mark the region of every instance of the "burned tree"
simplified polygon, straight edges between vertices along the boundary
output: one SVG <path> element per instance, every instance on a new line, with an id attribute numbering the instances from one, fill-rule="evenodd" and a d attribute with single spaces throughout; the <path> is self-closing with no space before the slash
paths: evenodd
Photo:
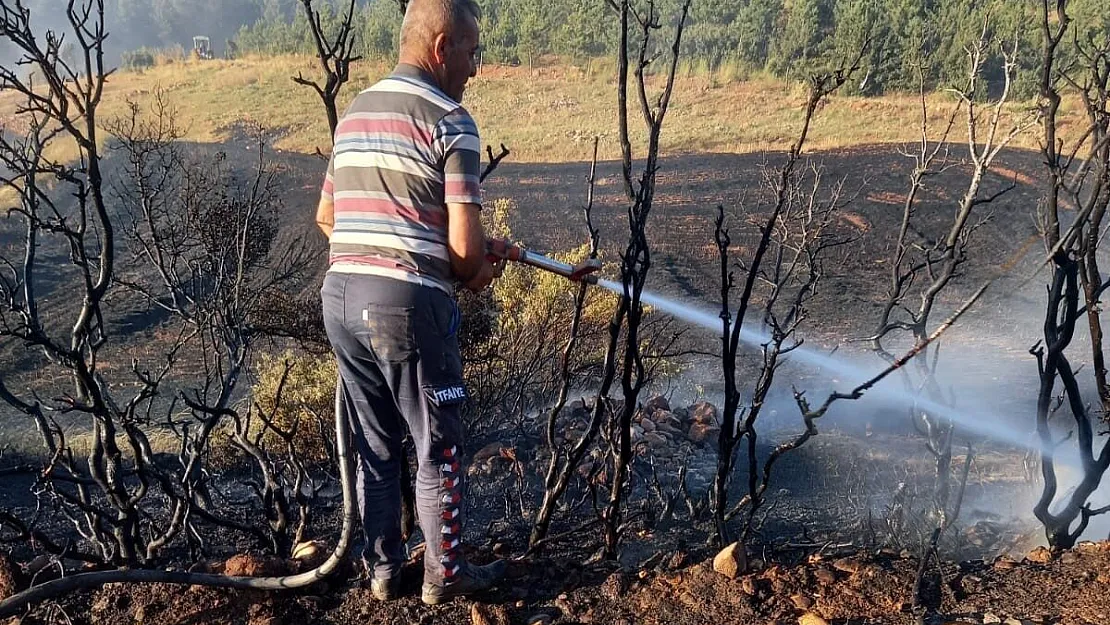
<path id="1" fill-rule="evenodd" d="M 330 132 L 329 136 L 333 139 L 338 125 L 339 117 L 337 105 L 337 98 L 342 86 L 350 79 L 350 65 L 362 58 L 355 54 L 354 20 L 356 0 L 350 0 L 347 9 L 334 33 L 326 33 L 319 9 L 313 8 L 313 0 L 301 0 L 305 15 L 309 24 L 319 61 L 325 77 L 323 83 L 305 77 L 300 73 L 292 79 L 298 84 L 310 87 L 317 93 L 323 104 L 328 120 Z"/>
<path id="2" fill-rule="evenodd" d="M 896 357 L 885 344 L 906 335 L 910 344 L 918 344 L 930 334 L 938 299 L 953 288 L 968 258 L 976 229 L 986 221 L 985 209 L 1017 186 L 1013 181 L 988 191 L 990 174 L 1001 151 L 1034 122 L 1024 117 L 1004 128 L 1018 56 L 1017 42 L 1001 48 L 1003 84 L 997 99 L 985 107 L 979 102 L 984 70 L 992 46 L 989 20 L 985 21 L 977 39 L 967 46 L 968 74 L 962 87 L 950 90 L 958 100 L 934 139 L 931 135 L 924 86 L 925 68 L 919 68 L 921 115 L 921 137 L 916 149 L 903 151 L 905 157 L 913 159 L 901 220 L 890 263 L 890 284 L 874 333 L 867 339 L 872 350 L 889 363 Z M 960 495 L 951 503 L 953 446 L 957 433 L 954 422 L 943 412 L 948 402 L 937 380 L 939 346 L 923 352 L 910 369 L 901 370 L 906 391 L 922 401 L 909 409 L 911 420 L 925 438 L 925 446 L 934 459 L 935 474 L 930 515 L 938 526 L 945 529 L 955 521 Z M 967 172 L 966 189 L 954 209 L 946 231 L 930 235 L 918 222 L 918 214 L 928 181 L 950 171 Z M 950 136 L 961 114 L 966 120 L 968 157 L 960 162 L 951 156 Z M 916 297 L 917 305 L 912 310 L 906 301 Z M 970 452 L 965 458 L 965 464 L 973 461 Z"/>
<path id="3" fill-rule="evenodd" d="M 781 363 L 780 359 L 802 344 L 796 332 L 807 317 L 806 304 L 812 298 L 823 275 L 822 257 L 829 248 L 844 242 L 827 231 L 842 202 L 843 180 L 822 198 L 822 174 L 815 166 L 808 177 L 798 172 L 804 147 L 815 115 L 821 102 L 841 87 L 858 68 L 862 53 L 843 68 L 811 78 L 800 134 L 780 168 L 765 172 L 764 188 L 771 199 L 769 216 L 760 227 L 760 238 L 751 259 L 741 266 L 746 275 L 735 311 L 730 300 L 736 284 L 730 253 L 731 241 L 724 208 L 719 206 L 714 238 L 719 253 L 721 284 L 721 361 L 725 387 L 725 396 L 718 445 L 717 469 L 711 493 L 712 514 L 719 542 L 727 543 L 732 539 L 726 522 L 744 509 L 748 512 L 741 539 L 745 541 L 751 529 L 754 515 L 763 503 L 774 463 L 784 454 L 806 442 L 815 431 L 807 421 L 807 435 L 774 451 L 764 464 L 761 475 L 756 449 L 758 420 Z M 737 363 L 749 308 L 762 304 L 765 338 L 760 338 L 762 360 L 749 404 L 741 410 L 742 397 L 737 377 Z M 737 445 L 746 439 L 747 494 L 729 511 L 728 486 L 735 466 Z M 758 285 L 768 286 L 762 302 L 755 300 Z"/>
<path id="4" fill-rule="evenodd" d="M 1093 509 L 1088 502 L 1110 466 L 1110 440 L 1099 442 L 1094 431 L 1098 423 L 1107 419 L 1107 390 L 1103 333 L 1099 316 L 1101 295 L 1110 285 L 1099 268 L 1098 259 L 1110 193 L 1110 40 L 1093 36 L 1071 19 L 1067 0 L 1040 2 L 1040 25 L 1042 52 L 1039 87 L 1042 120 L 1041 153 L 1046 170 L 1045 198 L 1039 215 L 1042 235 L 1052 270 L 1044 322 L 1044 340 L 1030 351 L 1037 359 L 1040 382 L 1036 416 L 1044 486 L 1033 512 L 1044 526 L 1049 545 L 1059 549 L 1070 548 L 1082 536 L 1093 516 L 1109 512 L 1110 508 Z M 1081 316 L 1087 315 L 1099 408 L 1093 412 L 1083 394 L 1082 384 L 1068 354 Z M 1089 125 L 1070 144 L 1062 135 L 1060 109 L 1065 93 L 1080 99 Z M 1062 493 L 1057 472 L 1058 452 L 1071 447 L 1082 472 L 1077 484 Z M 1060 411 L 1071 412 L 1070 432 L 1061 440 L 1056 433 Z M 1062 209 L 1069 201 L 1076 211 L 1069 221 L 1061 218 Z"/>
<path id="5" fill-rule="evenodd" d="M 651 252 L 647 234 L 647 225 L 654 202 L 661 133 L 672 95 L 684 29 L 691 1 L 684 0 L 671 45 L 665 85 L 653 103 L 649 100 L 646 72 L 656 57 L 652 55 L 651 41 L 653 32 L 662 28 L 658 8 L 653 0 L 649 0 L 646 7 L 637 10 L 629 0 L 612 3 L 619 13 L 621 42 L 618 53 L 618 98 L 619 136 L 622 148 L 622 171 L 628 206 L 629 239 L 621 257 L 620 273 L 622 293 L 611 323 L 602 382 L 594 407 L 595 419 L 604 405 L 609 407 L 607 433 L 611 469 L 608 501 L 601 514 L 605 555 L 609 558 L 617 558 L 622 524 L 622 509 L 632 452 L 631 428 L 640 392 L 649 379 L 642 352 L 641 326 L 644 316 L 642 297 L 651 263 Z M 633 174 L 633 159 L 628 125 L 629 107 L 628 88 L 630 19 L 635 19 L 639 38 L 634 70 L 636 93 L 648 137 L 642 172 L 636 180 Z M 617 350 L 621 351 L 620 375 L 622 402 L 617 410 L 613 410 L 607 395 L 616 373 Z"/>
<path id="6" fill-rule="evenodd" d="M 275 336 L 319 340 L 303 316 L 275 319 L 274 310 L 284 310 L 288 294 L 303 290 L 320 257 L 319 249 L 302 238 L 282 237 L 278 227 L 280 201 L 274 171 L 266 164 L 263 129 L 256 127 L 255 162 L 247 172 L 237 172 L 222 152 L 207 161 L 184 152 L 172 107 L 157 92 L 152 115 L 146 116 L 133 104 L 128 115 L 107 124 L 126 163 L 112 190 L 125 216 L 117 221 L 131 261 L 118 273 L 117 282 L 152 308 L 168 315 L 186 341 L 184 352 L 200 363 L 197 384 L 188 384 L 180 399 L 193 413 L 184 422 L 167 413 L 166 423 L 182 440 L 181 465 L 202 465 L 210 454 L 211 436 L 222 436 L 258 469 L 257 492 L 268 521 L 267 542 L 278 552 L 287 553 L 307 523 L 307 503 L 292 485 L 303 486 L 309 478 L 289 430 L 281 426 L 254 401 L 242 401 L 237 392 L 242 379 L 249 375 L 258 344 Z M 202 470 L 187 477 L 191 505 L 205 517 L 215 514 L 202 496 L 208 490 Z M 289 491 L 298 502 L 300 524 L 292 534 Z M 280 405 L 283 384 L 279 384 L 272 405 Z M 267 443 L 277 438 L 277 449 L 269 449 Z"/>
<path id="7" fill-rule="evenodd" d="M 139 507 L 148 487 L 128 478 L 142 462 L 143 439 L 131 424 L 162 373 L 133 372 L 143 383 L 143 390 L 125 402 L 116 401 L 100 370 L 101 355 L 109 339 L 110 328 L 105 321 L 105 302 L 115 274 L 116 232 L 104 194 L 98 111 L 107 73 L 104 63 L 104 6 L 100 0 L 69 4 L 65 14 L 71 33 L 46 32 L 41 38 L 32 28 L 30 10 L 18 0 L 0 2 L 0 36 L 15 46 L 22 55 L 18 64 L 0 67 L 0 90 L 11 90 L 25 99 L 18 112 L 28 125 L 21 138 L 0 138 L 3 187 L 15 195 L 17 204 L 8 212 L 22 224 L 22 258 L 5 258 L 0 293 L 4 306 L 0 319 L 0 335 L 8 345 L 14 341 L 40 352 L 44 361 L 67 372 L 70 390 L 52 389 L 43 393 L 61 397 L 47 404 L 37 394 L 23 395 L 0 377 L 0 397 L 34 422 L 50 458 L 41 473 L 77 531 L 98 549 L 98 560 L 121 563 L 141 562 L 147 554 Z M 64 273 L 72 307 L 46 315 L 40 305 L 44 293 L 42 249 L 50 243 L 67 251 L 69 270 Z M 88 416 L 93 439 L 86 463 L 78 460 L 56 418 L 63 416 Z M 72 66 L 61 54 L 69 33 L 78 43 L 80 66 Z M 77 160 L 49 158 L 49 150 L 65 142 L 76 147 Z M 51 193 L 50 187 L 56 182 L 66 193 Z M 135 450 L 134 465 L 124 458 Z M 61 324 L 57 319 L 62 313 L 69 319 Z"/>
<path id="8" fill-rule="evenodd" d="M 3 257 L 1 338 L 5 347 L 21 346 L 37 351 L 41 358 L 27 365 L 43 368 L 33 380 L 19 380 L 26 392 L 16 389 L 14 372 L 0 373 L 0 398 L 26 416 L 37 429 L 47 459 L 34 472 L 40 505 L 66 518 L 95 551 L 81 552 L 68 540 L 44 540 L 40 544 L 58 554 L 110 565 L 151 566 L 171 542 L 184 540 L 195 552 L 205 548 L 200 525 L 217 525 L 241 531 L 274 549 L 289 544 L 288 523 L 282 525 L 275 513 L 267 530 L 222 515 L 212 501 L 207 465 L 212 439 L 241 397 L 236 388 L 249 366 L 254 345 L 270 333 L 267 302 L 274 294 L 296 289 L 313 255 L 292 243 L 278 245 L 272 175 L 263 167 L 240 179 L 221 154 L 206 163 L 185 159 L 171 115 L 160 99 L 154 121 L 143 119 L 136 107 L 129 116 L 102 123 L 97 113 L 107 72 L 104 67 L 104 5 L 99 0 L 69 3 L 67 34 L 34 32 L 30 13 L 20 2 L 0 2 L 0 35 L 21 49 L 19 66 L 0 68 L 0 86 L 25 98 L 18 118 L 27 122 L 21 137 L 0 139 L 1 182 L 16 204 L 9 213 L 21 230 L 20 258 Z M 128 323 L 147 323 L 153 339 L 141 345 L 128 344 L 123 318 L 139 306 L 148 306 L 148 314 Z M 65 38 L 72 35 L 79 44 L 81 68 L 59 56 Z M 42 535 L 40 530 L 5 511 L 3 525 Z M 118 177 L 104 174 L 105 154 L 117 155 L 124 164 Z M 282 491 L 281 479 L 262 479 L 261 497 Z M 184 403 L 193 407 L 183 420 L 177 409 Z M 67 385 L 52 384 L 52 374 L 68 378 Z M 168 322 L 140 321 L 163 314 Z M 87 452 L 74 437 L 88 438 Z M 199 362 L 198 371 L 184 362 Z"/>
<path id="9" fill-rule="evenodd" d="M 587 428 L 580 436 L 564 445 L 558 445 L 556 438 L 556 428 L 559 416 L 566 406 L 572 380 L 571 361 L 579 342 L 583 313 L 586 304 L 588 285 L 584 282 L 579 286 L 575 295 L 572 319 L 559 362 L 558 374 L 559 380 L 556 400 L 548 413 L 543 437 L 551 454 L 545 475 L 543 498 L 534 518 L 529 543 L 530 550 L 538 549 L 548 537 L 549 528 L 556 506 L 565 493 L 575 472 L 590 448 L 599 430 L 602 412 L 595 410 Z M 599 139 L 595 137 L 594 141 L 592 162 L 587 183 L 587 195 L 583 213 L 590 245 L 589 258 L 598 257 L 599 234 L 592 222 L 598 143 Z"/>

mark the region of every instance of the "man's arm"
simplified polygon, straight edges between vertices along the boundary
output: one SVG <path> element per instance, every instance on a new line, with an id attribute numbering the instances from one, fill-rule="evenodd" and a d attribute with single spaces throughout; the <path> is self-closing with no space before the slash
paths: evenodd
<path id="1" fill-rule="evenodd" d="M 486 238 L 480 219 L 481 208 L 478 204 L 464 203 L 448 203 L 448 249 L 453 273 L 470 290 L 478 292 L 487 287 L 501 271 L 486 259 Z"/>
<path id="2" fill-rule="evenodd" d="M 322 197 L 318 205 L 316 216 L 316 223 L 327 239 L 331 238 L 335 222 L 334 213 L 334 203 L 332 199 L 327 197 Z"/>
<path id="3" fill-rule="evenodd" d="M 493 279 L 501 275 L 502 263 L 491 264 L 486 258 L 486 240 L 480 217 L 482 199 L 480 190 L 481 152 L 477 128 L 469 114 L 460 107 L 442 118 L 438 123 L 435 132 L 435 141 L 443 156 L 444 198 L 448 214 L 448 249 L 453 273 L 468 289 L 477 292 L 487 287 Z"/>

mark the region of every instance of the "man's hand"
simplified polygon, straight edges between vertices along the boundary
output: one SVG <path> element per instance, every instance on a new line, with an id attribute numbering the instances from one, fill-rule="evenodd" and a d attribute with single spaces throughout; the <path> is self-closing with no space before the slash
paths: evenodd
<path id="1" fill-rule="evenodd" d="M 500 277 L 503 273 L 505 262 L 504 258 L 491 263 L 487 258 L 476 277 L 465 283 L 465 287 L 469 290 L 476 293 L 480 292 L 489 286 L 493 280 Z"/>

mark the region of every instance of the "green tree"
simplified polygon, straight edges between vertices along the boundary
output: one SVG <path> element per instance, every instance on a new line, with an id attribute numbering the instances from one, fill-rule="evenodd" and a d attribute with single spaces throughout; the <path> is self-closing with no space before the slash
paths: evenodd
<path id="1" fill-rule="evenodd" d="M 366 57 L 395 58 L 398 50 L 400 29 L 402 18 L 396 4 L 393 0 L 371 0 L 360 13 L 361 21 L 360 31 Z"/>
<path id="2" fill-rule="evenodd" d="M 804 74 L 816 60 L 829 50 L 830 36 L 834 30 L 832 6 L 830 0 L 785 0 L 779 18 L 768 64 L 769 68 L 780 76 L 795 78 Z"/>
<path id="3" fill-rule="evenodd" d="M 767 64 L 770 50 L 770 43 L 775 33 L 776 24 L 783 10 L 783 0 L 748 0 L 738 11 L 732 27 L 735 33 L 740 58 L 751 67 L 763 69 Z"/>

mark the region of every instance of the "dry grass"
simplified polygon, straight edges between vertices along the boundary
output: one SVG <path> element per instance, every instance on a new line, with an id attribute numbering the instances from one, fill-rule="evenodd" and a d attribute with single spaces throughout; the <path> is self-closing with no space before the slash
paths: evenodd
<path id="1" fill-rule="evenodd" d="M 118 73 L 110 78 L 100 118 L 107 119 L 124 114 L 128 99 L 147 104 L 158 87 L 167 91 L 191 140 L 216 143 L 228 139 L 230 126 L 242 120 L 257 121 L 278 132 L 275 148 L 309 153 L 328 144 L 326 121 L 316 95 L 311 90 L 295 85 L 289 78 L 302 70 L 307 77 L 319 73 L 314 57 L 279 57 L 169 63 L 138 73 Z M 566 162 L 586 159 L 593 135 L 602 136 L 601 156 L 607 160 L 619 156 L 615 120 L 616 98 L 608 68 L 595 68 L 591 77 L 576 67 L 558 66 L 539 68 L 486 67 L 469 87 L 465 103 L 478 120 L 486 142 L 508 144 L 516 162 Z M 786 149 L 797 133 L 806 91 L 803 86 L 761 77 L 741 81 L 694 75 L 679 78 L 670 117 L 661 142 L 665 154 L 720 152 L 745 153 Z M 811 137 L 811 150 L 826 150 L 876 143 L 916 141 L 918 133 L 919 102 L 913 95 L 866 98 L 836 96 L 823 106 Z M 341 106 L 390 69 L 384 62 L 363 61 L 341 98 Z M 929 97 L 930 114 L 937 120 L 953 104 L 950 96 L 939 94 Z M 13 122 L 14 95 L 0 93 L 0 125 Z M 1074 128 L 1082 122 L 1074 108 L 1065 111 L 1066 126 Z M 631 119 L 635 142 L 645 141 L 637 114 Z M 1035 147 L 1035 134 L 1029 133 L 1016 141 L 1019 146 Z M 952 139 L 962 140 L 960 124 Z M 1017 104 L 1015 113 L 1029 107 Z"/>

